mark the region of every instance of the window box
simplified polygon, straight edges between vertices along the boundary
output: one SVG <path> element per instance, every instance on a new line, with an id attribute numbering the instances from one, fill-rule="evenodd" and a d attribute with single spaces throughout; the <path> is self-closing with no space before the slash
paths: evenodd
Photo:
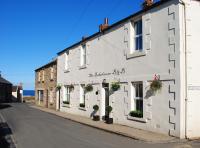
<path id="1" fill-rule="evenodd" d="M 85 111 L 88 110 L 84 107 L 80 107 L 79 105 L 79 110 Z"/>
<path id="2" fill-rule="evenodd" d="M 71 108 L 71 104 L 63 104 L 63 107 Z"/>
<path id="3" fill-rule="evenodd" d="M 81 66 L 79 66 L 79 69 L 85 69 L 86 68 L 86 64 L 85 64 Z"/>
<path id="4" fill-rule="evenodd" d="M 148 121 L 146 119 L 142 118 L 133 117 L 129 115 L 128 115 L 127 119 L 130 120 L 139 122 L 146 123 Z"/>
<path id="5" fill-rule="evenodd" d="M 143 112 L 141 111 L 131 111 L 129 114 L 130 116 L 139 118 L 143 118 Z"/>
<path id="6" fill-rule="evenodd" d="M 71 103 L 68 101 L 63 101 L 63 104 L 65 104 L 69 105 Z"/>
<path id="7" fill-rule="evenodd" d="M 64 73 L 69 73 L 70 71 L 71 70 L 68 69 L 64 70 Z"/>
<path id="8" fill-rule="evenodd" d="M 85 104 L 84 103 L 81 103 L 80 102 L 79 107 L 84 108 L 85 108 Z"/>
<path id="9" fill-rule="evenodd" d="M 136 51 L 132 53 L 127 54 L 127 59 L 139 57 L 147 55 L 146 54 L 146 52 L 142 50 L 143 51 Z"/>

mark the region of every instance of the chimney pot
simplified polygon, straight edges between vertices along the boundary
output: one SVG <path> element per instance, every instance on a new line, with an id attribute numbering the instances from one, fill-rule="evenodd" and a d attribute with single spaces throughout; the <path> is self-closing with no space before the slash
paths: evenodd
<path id="1" fill-rule="evenodd" d="M 148 6 L 152 6 L 154 1 L 152 0 L 145 0 L 143 4 L 143 7 L 144 9 L 150 7 Z"/>
<path id="2" fill-rule="evenodd" d="M 99 31 L 101 32 L 108 28 L 109 26 L 108 22 L 108 18 L 105 18 L 104 20 L 104 24 L 101 24 L 99 27 Z"/>

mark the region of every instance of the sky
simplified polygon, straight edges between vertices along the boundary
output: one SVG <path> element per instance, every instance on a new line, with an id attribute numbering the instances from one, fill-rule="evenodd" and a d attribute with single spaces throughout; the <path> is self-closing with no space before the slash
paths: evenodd
<path id="1" fill-rule="evenodd" d="M 34 70 L 39 67 L 47 63 L 57 56 L 58 52 L 75 43 L 81 40 L 82 36 L 89 36 L 98 31 L 98 26 L 103 23 L 105 17 L 109 17 L 109 23 L 112 24 L 134 13 L 141 9 L 141 4 L 144 0 L 0 0 L 0 69 L 2 76 L 11 82 L 15 85 L 21 82 L 26 90 L 30 90 L 34 89 L 35 74 Z"/>

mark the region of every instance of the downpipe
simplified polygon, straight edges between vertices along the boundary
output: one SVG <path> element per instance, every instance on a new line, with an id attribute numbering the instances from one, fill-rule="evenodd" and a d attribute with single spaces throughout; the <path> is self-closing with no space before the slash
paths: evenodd
<path id="1" fill-rule="evenodd" d="M 187 73 L 187 28 L 186 13 L 186 3 L 182 0 L 180 0 L 180 2 L 183 6 L 183 9 L 184 13 L 183 11 L 184 23 L 184 41 L 185 55 L 184 53 L 185 57 L 185 68 L 184 66 L 185 74 L 185 136 L 186 140 L 188 138 L 187 135 L 188 135 L 187 132 L 187 124 L 188 126 L 187 119 L 188 103 L 188 98 L 187 83 L 188 85 L 187 78 L 188 74 Z"/>

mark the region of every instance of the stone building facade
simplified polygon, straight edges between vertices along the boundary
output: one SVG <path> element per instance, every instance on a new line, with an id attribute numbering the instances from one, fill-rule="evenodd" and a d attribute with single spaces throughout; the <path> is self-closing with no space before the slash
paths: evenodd
<path id="1" fill-rule="evenodd" d="M 56 94 L 57 76 L 57 60 L 54 60 L 49 63 L 35 70 L 35 98 L 36 104 L 47 108 L 56 109 Z"/>

